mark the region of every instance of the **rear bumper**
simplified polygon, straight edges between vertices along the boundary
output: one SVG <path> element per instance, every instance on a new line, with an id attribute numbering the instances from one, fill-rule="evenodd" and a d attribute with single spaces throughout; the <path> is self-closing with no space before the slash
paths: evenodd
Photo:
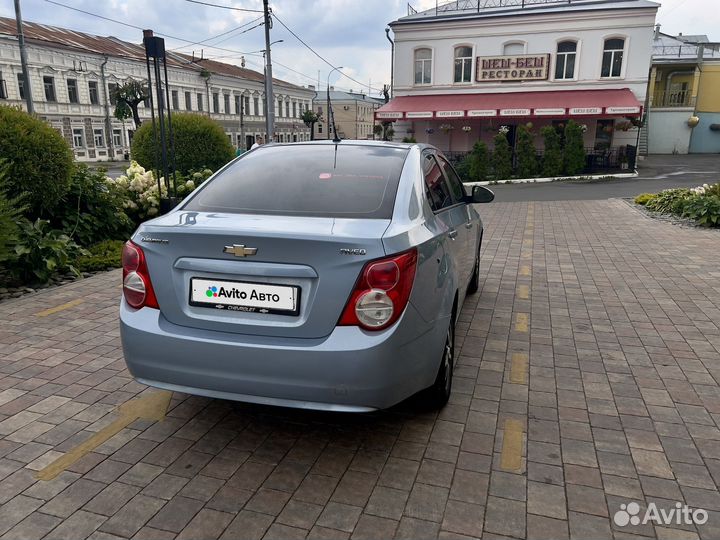
<path id="1" fill-rule="evenodd" d="M 425 324 L 410 303 L 398 323 L 388 329 L 377 333 L 366 332 L 356 327 L 336 327 L 330 335 L 321 339 L 278 338 L 218 332 L 175 325 L 167 321 L 158 310 L 147 308 L 134 310 L 121 300 L 120 327 L 124 356 L 131 374 L 140 382 L 157 387 L 216 398 L 311 409 L 361 412 L 390 407 L 431 384 L 437 373 L 446 330 L 445 323 Z"/>

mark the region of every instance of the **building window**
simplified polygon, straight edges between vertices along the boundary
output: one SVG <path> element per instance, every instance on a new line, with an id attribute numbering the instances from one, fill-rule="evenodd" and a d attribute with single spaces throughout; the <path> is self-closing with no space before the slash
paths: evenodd
<path id="1" fill-rule="evenodd" d="M 512 42 L 504 44 L 503 49 L 503 55 L 508 56 L 522 55 L 525 54 L 525 44 L 522 42 Z"/>
<path id="2" fill-rule="evenodd" d="M 172 90 L 171 93 L 171 99 L 173 111 L 179 109 L 179 95 L 177 90 Z"/>
<path id="3" fill-rule="evenodd" d="M 78 89 L 77 84 L 77 79 L 67 79 L 67 83 L 68 99 L 70 103 L 79 103 Z"/>
<path id="4" fill-rule="evenodd" d="M 203 111 L 203 94 L 199 93 L 197 95 L 197 110 L 199 111 Z"/>
<path id="5" fill-rule="evenodd" d="M 241 97 L 237 95 L 235 97 L 234 95 L 235 109 L 235 113 L 239 115 L 240 113 L 241 115 L 241 100 L 240 102 Z"/>
<path id="6" fill-rule="evenodd" d="M 244 96 L 243 99 L 243 113 L 247 115 L 248 113 L 249 115 L 250 107 L 250 100 L 249 96 Z"/>
<path id="7" fill-rule="evenodd" d="M 111 105 L 116 105 L 117 101 L 116 94 L 118 88 L 118 84 L 116 83 L 109 83 L 108 86 L 108 92 L 109 100 Z"/>
<path id="8" fill-rule="evenodd" d="M 25 99 L 25 88 L 24 81 L 22 73 L 18 73 L 17 75 L 18 89 L 20 99 Z"/>
<path id="9" fill-rule="evenodd" d="M 319 124 L 318 122 L 318 133 L 321 134 L 323 133 L 323 128 L 322 124 Z"/>
<path id="10" fill-rule="evenodd" d="M 254 97 L 253 100 L 253 109 L 254 113 L 256 116 L 260 116 L 259 98 L 258 97 Z"/>
<path id="11" fill-rule="evenodd" d="M 82 128 L 73 128 L 72 131 L 73 148 L 80 148 L 84 147 L 84 134 Z"/>
<path id="12" fill-rule="evenodd" d="M 293 118 L 297 118 L 297 102 L 292 102 L 292 116 Z"/>
<path id="13" fill-rule="evenodd" d="M 290 102 L 285 102 L 285 117 L 290 117 Z"/>
<path id="14" fill-rule="evenodd" d="M 231 113 L 230 106 L 230 95 L 228 94 L 224 94 L 224 112 L 225 114 L 229 114 Z"/>
<path id="15" fill-rule="evenodd" d="M 185 109 L 189 111 L 193 110 L 192 109 L 192 105 L 191 94 L 190 92 L 185 92 Z"/>
<path id="16" fill-rule="evenodd" d="M 454 54 L 454 83 L 467 83 L 471 82 L 472 62 L 472 48 L 465 46 L 455 47 Z"/>
<path id="17" fill-rule="evenodd" d="M 93 105 L 98 105 L 99 103 L 98 85 L 97 81 L 88 81 L 88 87 L 90 102 Z"/>
<path id="18" fill-rule="evenodd" d="M 218 112 L 219 114 L 219 95 L 216 91 L 212 96 L 213 102 L 213 112 L 217 114 Z"/>
<path id="19" fill-rule="evenodd" d="M 102 128 L 95 128 L 94 130 L 93 128 L 93 133 L 94 143 L 95 147 L 104 147 L 105 145 L 104 137 L 104 133 Z"/>
<path id="20" fill-rule="evenodd" d="M 7 99 L 8 95 L 6 83 L 4 79 L 2 77 L 2 73 L 0 70 L 0 99 Z"/>
<path id="21" fill-rule="evenodd" d="M 415 71 L 414 80 L 415 84 L 431 84 L 432 58 L 432 51 L 426 47 L 415 51 Z"/>
<path id="22" fill-rule="evenodd" d="M 602 63 L 601 77 L 620 77 L 622 69 L 623 55 L 625 40 L 621 38 L 605 39 Z"/>
<path id="23" fill-rule="evenodd" d="M 50 76 L 44 76 L 43 78 L 45 97 L 48 102 L 56 102 L 56 97 L 54 83 L 54 78 Z"/>
<path id="24" fill-rule="evenodd" d="M 121 130 L 119 129 L 113 129 L 113 145 L 116 147 L 121 147 L 122 145 L 122 139 Z"/>
<path id="25" fill-rule="evenodd" d="M 555 79 L 573 79 L 574 75 L 577 47 L 577 43 L 573 41 L 564 41 L 557 44 L 557 48 L 555 74 Z"/>

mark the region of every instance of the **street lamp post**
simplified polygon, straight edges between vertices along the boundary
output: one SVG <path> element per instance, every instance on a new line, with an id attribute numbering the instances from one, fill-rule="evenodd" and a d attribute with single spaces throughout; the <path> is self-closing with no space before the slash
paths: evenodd
<path id="1" fill-rule="evenodd" d="M 334 122 L 331 123 L 331 108 L 330 91 L 329 80 L 332 73 L 337 70 L 343 69 L 343 65 L 332 69 L 329 73 L 327 77 L 327 128 L 328 126 L 327 133 L 327 138 L 329 141 L 330 137 L 331 129 L 334 129 Z M 337 133 L 334 135 L 337 136 Z"/>

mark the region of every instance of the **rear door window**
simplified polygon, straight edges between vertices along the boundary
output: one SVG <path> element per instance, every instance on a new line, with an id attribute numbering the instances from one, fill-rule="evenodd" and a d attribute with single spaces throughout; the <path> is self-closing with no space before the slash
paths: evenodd
<path id="1" fill-rule="evenodd" d="M 426 189 L 426 196 L 433 211 L 437 212 L 445 208 L 453 205 L 454 201 L 444 176 L 434 156 L 429 153 L 423 154 L 423 170 Z"/>
<path id="2" fill-rule="evenodd" d="M 441 167 L 447 179 L 451 192 L 456 203 L 462 202 L 465 195 L 465 191 L 461 180 L 448 161 L 442 156 L 437 156 Z"/>
<path id="3" fill-rule="evenodd" d="M 221 172 L 203 187 L 182 209 L 191 211 L 334 217 L 391 219 L 400 176 L 409 149 L 374 145 L 341 144 L 303 144 L 266 146 L 246 154 Z"/>

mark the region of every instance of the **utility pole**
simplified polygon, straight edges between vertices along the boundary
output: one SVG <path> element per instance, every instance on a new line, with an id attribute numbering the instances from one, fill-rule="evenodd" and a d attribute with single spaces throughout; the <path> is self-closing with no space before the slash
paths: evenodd
<path id="1" fill-rule="evenodd" d="M 274 141 L 274 101 L 272 79 L 272 69 L 270 43 L 270 37 L 271 19 L 270 10 L 268 4 L 268 0 L 263 0 L 264 18 L 265 46 L 265 57 L 266 62 L 265 73 L 265 99 L 267 106 L 266 122 L 267 142 Z"/>
<path id="2" fill-rule="evenodd" d="M 27 54 L 25 46 L 23 27 L 20 4 L 20 0 L 14 0 L 14 4 L 16 16 L 16 20 L 21 61 L 21 65 L 23 76 L 23 86 L 27 107 L 27 112 L 33 115 L 34 109 L 32 95 L 32 88 L 28 68 Z"/>
<path id="3" fill-rule="evenodd" d="M 245 138 L 244 121 L 244 106 L 245 98 L 244 94 L 240 96 L 240 141 L 238 141 L 238 148 L 242 148 L 245 150 L 247 150 Z"/>

